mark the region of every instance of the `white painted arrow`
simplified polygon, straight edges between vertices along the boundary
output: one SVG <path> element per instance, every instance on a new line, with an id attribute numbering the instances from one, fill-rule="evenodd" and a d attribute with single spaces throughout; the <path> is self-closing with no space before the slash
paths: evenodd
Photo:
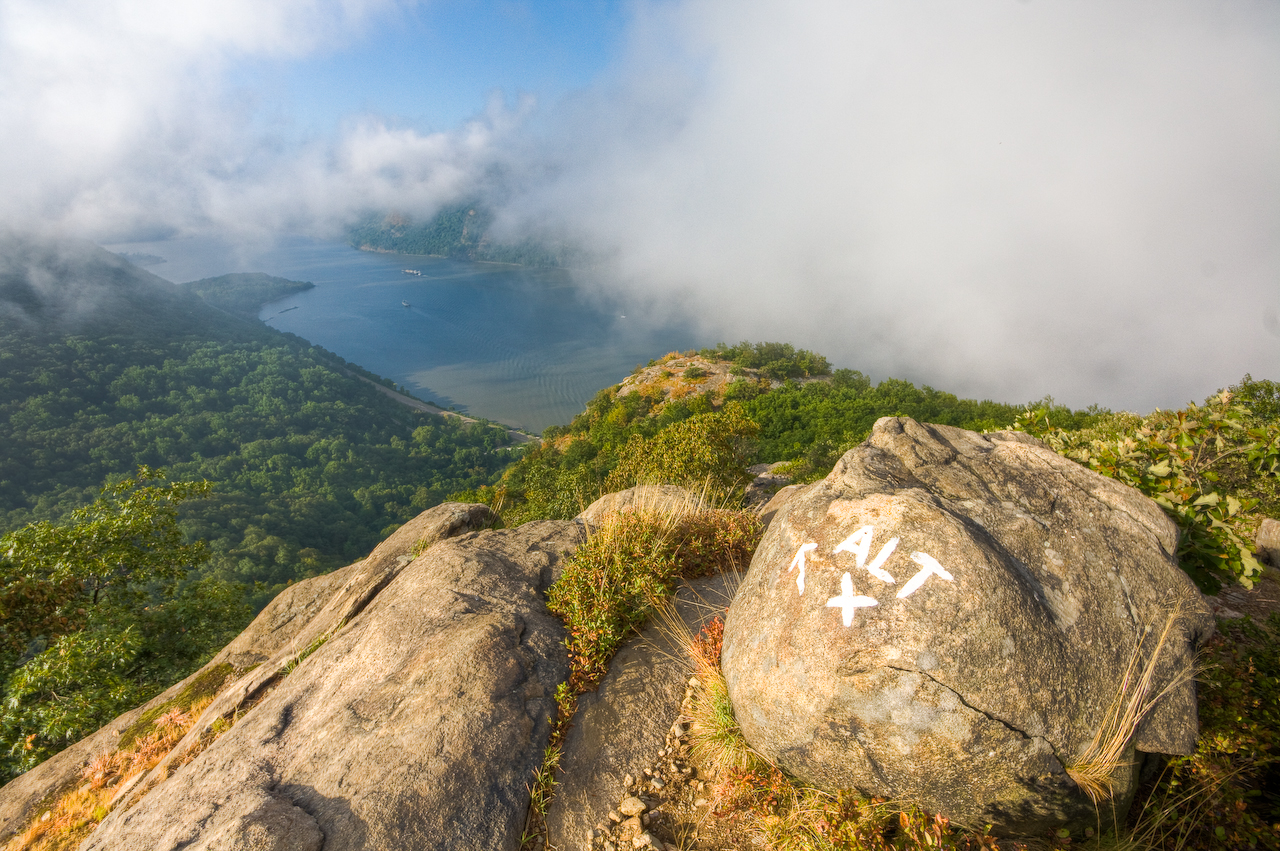
<path id="1" fill-rule="evenodd" d="M 797 586 L 800 594 L 803 595 L 805 586 L 806 553 L 815 550 L 818 546 L 816 542 L 810 542 L 801 546 L 793 558 L 790 565 L 788 572 L 798 567 L 799 571 L 797 578 Z"/>

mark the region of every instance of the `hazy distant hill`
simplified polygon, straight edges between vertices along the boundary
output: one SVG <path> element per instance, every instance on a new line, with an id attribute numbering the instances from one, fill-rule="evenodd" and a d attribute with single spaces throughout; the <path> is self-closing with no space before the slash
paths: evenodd
<path id="1" fill-rule="evenodd" d="M 37 239 L 15 233 L 0 233 L 0 321 L 7 330 L 23 329 L 31 333 L 96 333 L 160 335 L 169 336 L 193 333 L 243 334 L 252 328 L 210 309 L 196 294 L 184 290 L 86 241 Z"/>
<path id="2" fill-rule="evenodd" d="M 348 230 L 348 242 L 357 249 L 437 256 L 539 267 L 565 267 L 586 265 L 587 256 L 581 249 L 563 244 L 553 244 L 527 239 L 514 243 L 497 242 L 489 235 L 495 218 L 487 208 L 477 203 L 464 203 L 443 208 L 429 221 L 417 224 L 411 217 L 396 213 L 371 215 Z"/>
<path id="3" fill-rule="evenodd" d="M 290 295 L 314 288 L 314 283 L 294 281 L 261 273 L 234 273 L 187 283 L 182 285 L 199 295 L 206 302 L 243 318 L 255 320 L 261 307 Z"/>

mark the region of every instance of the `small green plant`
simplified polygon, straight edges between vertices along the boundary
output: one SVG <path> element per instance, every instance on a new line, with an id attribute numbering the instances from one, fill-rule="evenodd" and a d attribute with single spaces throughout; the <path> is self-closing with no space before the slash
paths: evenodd
<path id="1" fill-rule="evenodd" d="M 548 592 L 548 609 L 564 618 L 570 634 L 568 641 L 572 668 L 570 684 L 579 693 L 595 686 L 617 648 L 632 630 L 642 625 L 662 599 L 672 594 L 677 579 L 746 566 L 763 532 L 757 518 L 749 512 L 707 509 L 691 504 L 667 510 L 648 508 L 611 515 L 566 562 L 562 576 Z"/>
<path id="2" fill-rule="evenodd" d="M 1195 754 L 1173 759 L 1133 811 L 1127 836 L 1137 848 L 1177 851 L 1184 849 L 1280 849 L 1280 614 L 1272 614 L 1264 624 L 1247 618 L 1218 621 L 1218 633 L 1203 647 L 1199 694 L 1200 740 Z"/>
<path id="3" fill-rule="evenodd" d="M 279 674 L 283 676 L 288 676 L 307 658 L 322 646 L 334 635 L 346 625 L 346 620 L 342 619 L 330 629 L 314 638 L 306 648 L 288 659 L 280 669 Z"/>
<path id="4" fill-rule="evenodd" d="M 697 498 L 667 506 L 644 505 L 611 515 L 566 562 L 561 578 L 548 590 L 548 609 L 564 618 L 569 634 L 570 679 L 556 689 L 558 715 L 542 765 L 530 785 L 533 802 L 522 839 L 522 849 L 534 849 L 536 837 L 545 836 L 544 812 L 553 794 L 561 744 L 575 714 L 579 695 L 596 687 L 621 643 L 652 614 L 660 610 L 673 590 L 677 579 L 746 568 L 763 532 L 757 517 L 749 512 L 708 508 Z"/>
<path id="5" fill-rule="evenodd" d="M 727 771 L 763 770 L 768 763 L 750 749 L 734 716 L 729 697 L 727 683 L 720 667 L 724 622 L 719 616 L 709 622 L 697 636 L 685 637 L 683 643 L 694 673 L 694 698 L 688 720 L 692 754 L 699 764 L 710 768 L 717 774 Z M 674 623 L 679 623 L 679 619 L 667 618 Z"/>
<path id="6" fill-rule="evenodd" d="M 567 735 L 577 708 L 578 695 L 566 681 L 557 686 L 555 695 L 557 714 L 542 761 L 528 787 L 531 802 L 521 840 L 521 851 L 531 851 L 539 847 L 538 838 L 545 840 L 546 830 L 545 818 L 557 785 L 556 776 L 559 766 L 564 739 Z"/>

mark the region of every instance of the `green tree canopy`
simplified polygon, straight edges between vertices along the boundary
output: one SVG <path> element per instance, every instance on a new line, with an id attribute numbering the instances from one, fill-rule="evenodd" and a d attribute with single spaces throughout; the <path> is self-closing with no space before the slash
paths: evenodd
<path id="1" fill-rule="evenodd" d="M 93 503 L 75 511 L 65 526 L 40 521 L 0 536 L 0 680 L 3 684 L 3 703 L 0 707 L 0 781 L 24 771 L 198 667 L 242 628 L 249 614 L 242 590 L 211 579 L 180 585 L 189 572 L 209 557 L 204 542 L 186 543 L 178 524 L 178 504 L 209 494 L 207 482 L 166 482 L 164 471 L 141 467 L 135 476 L 105 488 Z"/>

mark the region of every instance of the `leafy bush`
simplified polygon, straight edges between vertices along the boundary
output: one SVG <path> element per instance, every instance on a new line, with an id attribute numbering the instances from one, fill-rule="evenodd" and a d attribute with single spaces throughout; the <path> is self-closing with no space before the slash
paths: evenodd
<path id="1" fill-rule="evenodd" d="M 1237 403 L 1231 391 L 1223 391 L 1204 402 L 1176 412 L 1157 411 L 1143 418 L 1129 413 L 1103 416 L 1094 426 L 1073 433 L 1053 426 L 1045 409 L 1026 410 L 1014 426 L 1037 436 L 1065 456 L 1138 489 L 1161 505 L 1181 530 L 1178 552 L 1180 566 L 1207 592 L 1216 593 L 1225 577 L 1250 587 L 1262 570 L 1247 543 L 1247 513 L 1259 506 L 1262 498 L 1249 491 L 1274 494 L 1277 474 L 1280 469 L 1280 419 L 1259 417 L 1249 406 Z"/>
<path id="2" fill-rule="evenodd" d="M 866 439 L 876 420 L 884 416 L 909 416 L 919 421 L 949 425 L 980 431 L 993 430 L 1013 420 L 1022 407 L 987 401 L 965 400 L 930 387 L 918 387 L 906 381 L 887 379 L 872 387 L 867 377 L 853 370 L 838 371 L 832 382 L 790 383 L 742 402 L 745 415 L 760 425 L 757 460 L 763 462 L 794 461 L 788 473 L 799 481 L 811 481 L 826 475 L 843 454 Z M 1081 416 L 1052 405 L 1056 420 L 1059 415 Z"/>
<path id="3" fill-rule="evenodd" d="M 697 415 L 666 428 L 649 440 L 638 434 L 632 436 L 622 451 L 618 464 L 606 481 L 606 490 L 621 490 L 636 484 L 674 484 L 699 488 L 704 487 L 723 495 L 749 481 L 745 468 L 753 452 L 752 440 L 760 428 L 744 416 L 739 406 L 729 404 L 724 411 Z"/>
<path id="4" fill-rule="evenodd" d="M 824 356 L 804 349 L 797 349 L 789 343 L 763 342 L 754 344 L 744 341 L 733 347 L 722 342 L 712 348 L 704 349 L 699 352 L 705 358 L 732 362 L 739 367 L 759 370 L 763 377 L 774 380 L 783 380 L 791 378 L 822 376 L 831 374 L 831 365 Z"/>
<path id="5" fill-rule="evenodd" d="M 1172 851 L 1185 848 L 1209 849 L 1280 848 L 1280 615 L 1272 614 L 1265 624 L 1248 618 L 1218 621 L 1218 632 L 1202 650 L 1199 707 L 1201 737 L 1195 755 L 1174 758 L 1134 812 L 1130 833 L 1145 847 Z"/>
<path id="6" fill-rule="evenodd" d="M 17 669 L 6 684 L 4 709 L 0 717 L 0 745 L 7 748 L 3 758 L 6 779 L 34 767 L 63 748 L 88 735 L 119 714 L 149 698 L 153 693 L 130 676 L 143 642 L 137 630 L 101 627 L 77 631 L 57 638 L 50 647 Z"/>

